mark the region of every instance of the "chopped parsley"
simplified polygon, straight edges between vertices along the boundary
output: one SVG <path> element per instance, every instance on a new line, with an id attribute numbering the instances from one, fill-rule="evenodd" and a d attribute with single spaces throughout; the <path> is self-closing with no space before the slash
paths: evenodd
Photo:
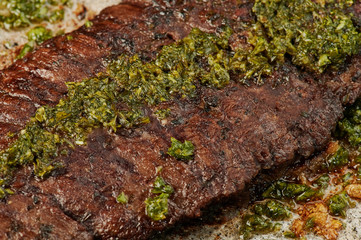
<path id="1" fill-rule="evenodd" d="M 127 195 L 123 192 L 119 194 L 116 198 L 117 203 L 126 204 L 127 204 L 129 199 Z"/>
<path id="2" fill-rule="evenodd" d="M 341 192 L 343 193 L 337 194 L 335 195 L 330 198 L 328 202 L 329 209 L 331 213 L 333 215 L 345 217 L 346 215 L 346 209 L 350 206 L 352 205 L 351 199 L 349 197 L 345 192 Z"/>
<path id="3" fill-rule="evenodd" d="M 346 109 L 345 114 L 345 118 L 341 121 L 338 124 L 338 131 L 335 133 L 340 137 L 346 137 L 349 143 L 354 146 L 361 144 L 361 99 L 359 99 L 352 106 Z"/>
<path id="4" fill-rule="evenodd" d="M 349 154 L 348 150 L 341 146 L 339 146 L 339 147 L 335 153 L 330 156 L 326 159 L 326 165 L 329 171 L 331 171 L 343 166 L 350 162 L 348 158 Z"/>
<path id="5" fill-rule="evenodd" d="M 37 26 L 29 31 L 27 34 L 28 40 L 29 42 L 24 45 L 20 51 L 19 56 L 18 54 L 17 59 L 20 59 L 24 57 L 27 53 L 32 51 L 36 45 L 38 45 L 47 40 L 54 36 L 53 35 L 52 31 L 41 26 Z"/>
<path id="6" fill-rule="evenodd" d="M 93 26 L 93 22 L 89 21 L 90 20 L 87 20 L 84 25 L 86 28 L 89 28 Z"/>
<path id="7" fill-rule="evenodd" d="M 66 152 L 66 148 L 72 148 L 76 145 L 85 145 L 88 134 L 95 128 L 104 127 L 115 131 L 122 127 L 128 128 L 149 122 L 149 118 L 144 113 L 141 106 L 145 104 L 154 105 L 161 102 L 169 100 L 177 96 L 185 97 L 194 94 L 195 84 L 194 71 L 208 76 L 206 71 L 197 65 L 198 58 L 207 54 L 208 59 L 214 54 L 219 55 L 220 47 L 228 42 L 229 35 L 218 35 L 204 33 L 196 28 L 186 39 L 169 46 L 165 46 L 155 61 L 143 63 L 137 55 L 130 57 L 122 55 L 116 60 L 109 64 L 107 72 L 80 82 L 67 82 L 68 93 L 66 98 L 60 100 L 56 107 L 44 106 L 39 108 L 35 115 L 18 135 L 17 140 L 7 149 L 0 152 L 0 177 L 4 180 L 2 185 L 3 189 L 11 180 L 12 172 L 19 166 L 34 163 L 34 173 L 41 178 L 46 176 L 53 170 L 62 166 L 61 162 L 55 160 L 62 152 Z M 36 41 L 41 41 L 48 37 L 47 29 L 37 28 L 29 32 L 28 37 Z M 211 76 L 202 83 L 219 88 L 219 80 Z M 186 142 L 187 151 L 181 151 L 180 156 L 184 159 L 188 159 L 191 148 L 190 144 Z M 179 55 L 173 54 L 175 49 L 186 56 L 183 60 L 179 59 Z M 118 103 L 124 103 L 126 107 L 118 108 Z"/>
<path id="8" fill-rule="evenodd" d="M 164 193 L 169 194 L 173 193 L 174 190 L 173 190 L 172 186 L 166 184 L 166 183 L 162 177 L 158 176 L 157 177 L 153 185 L 152 193 L 158 194 L 159 193 Z"/>
<path id="9" fill-rule="evenodd" d="M 226 28 L 220 35 L 206 33 L 194 28 L 187 37 L 176 43 L 170 45 L 164 46 L 155 60 L 150 62 L 143 63 L 137 54 L 131 57 L 122 55 L 115 61 L 110 64 L 108 68 L 108 73 L 119 85 L 123 90 L 124 101 L 130 105 L 135 104 L 146 103 L 153 105 L 170 100 L 176 96 L 184 98 L 196 95 L 196 84 L 198 80 L 203 84 L 212 87 L 221 88 L 227 85 L 230 79 L 228 72 L 227 57 L 225 50 L 228 46 L 228 39 L 231 33 L 230 29 Z"/>
<path id="10" fill-rule="evenodd" d="M 64 7 L 70 4 L 70 1 L 66 0 L 2 0 L 0 3 L 0 27 L 8 30 L 30 26 L 33 23 L 38 23 L 44 21 L 48 21 L 53 23 L 62 20 L 64 17 Z"/>
<path id="11" fill-rule="evenodd" d="M 316 187 L 323 188 L 321 189 L 326 189 L 328 187 L 330 180 L 330 178 L 328 174 L 324 174 L 320 176 L 315 182 Z"/>
<path id="12" fill-rule="evenodd" d="M 345 4 L 338 4 L 338 1 L 326 1 L 322 4 L 311 0 L 256 0 L 253 11 L 257 17 L 258 42 L 262 41 L 262 50 L 271 62 L 283 63 L 286 55 L 290 55 L 294 64 L 315 72 L 321 73 L 329 66 L 337 67 L 343 63 L 347 56 L 358 53 L 360 47 L 361 35 L 357 30 L 353 23 L 350 15 L 345 14 L 342 9 L 352 4 L 352 0 Z"/>
<path id="13" fill-rule="evenodd" d="M 280 180 L 271 185 L 262 195 L 265 198 L 282 199 L 280 200 L 289 199 L 294 199 L 297 201 L 306 201 L 314 197 L 315 196 L 317 196 L 318 190 L 310 187 L 304 184 L 290 183 Z"/>
<path id="14" fill-rule="evenodd" d="M 272 222 L 274 221 L 287 219 L 291 216 L 289 207 L 280 202 L 273 200 L 268 200 L 268 201 L 261 203 L 256 204 L 253 208 L 250 213 L 246 214 L 242 219 L 241 231 L 244 239 L 250 239 L 255 233 L 259 234 L 260 233 L 267 233 L 279 230 L 279 224 Z"/>
<path id="15" fill-rule="evenodd" d="M 153 185 L 152 193 L 158 194 L 160 194 L 154 197 L 150 197 L 145 200 L 146 210 L 146 215 L 150 217 L 152 220 L 157 221 L 163 220 L 165 219 L 167 214 L 168 214 L 168 199 L 170 196 L 174 191 L 172 187 L 172 186 L 166 184 L 163 178 L 159 176 L 158 175 Z"/>
<path id="16" fill-rule="evenodd" d="M 38 26 L 30 30 L 27 34 L 27 36 L 29 41 L 33 41 L 37 43 L 38 44 L 40 44 L 46 40 L 51 38 L 53 36 L 52 31 L 41 26 Z"/>
<path id="17" fill-rule="evenodd" d="M 0 152 L 0 178 L 4 180 L 1 185 L 4 190 L 11 180 L 12 171 L 19 166 L 33 163 L 36 176 L 43 177 L 63 164 L 54 159 L 76 145 L 85 145 L 88 134 L 95 128 L 105 127 L 115 132 L 120 128 L 134 127 L 150 121 L 143 108 L 144 104 L 152 106 L 177 98 L 191 97 L 197 95 L 196 86 L 200 85 L 216 88 L 223 88 L 230 82 L 231 74 L 236 73 L 242 76 L 239 81 L 243 82 L 247 79 L 253 79 L 257 84 L 262 82 L 261 76 L 271 73 L 275 66 L 284 62 L 285 55 L 290 55 L 294 63 L 312 71 L 321 72 L 328 66 L 336 66 L 343 61 L 345 57 L 354 53 L 359 48 L 359 35 L 352 23 L 349 16 L 342 13 L 339 7 L 333 11 L 329 10 L 334 6 L 327 3 L 324 7 L 310 0 L 289 1 L 285 0 L 257 0 L 253 8 L 258 20 L 250 30 L 249 42 L 253 47 L 249 49 L 240 48 L 232 51 L 228 42 L 233 30 L 225 26 L 215 34 L 203 32 L 199 29 L 193 29 L 187 37 L 175 43 L 163 47 L 154 60 L 145 63 L 138 55 L 130 56 L 122 55 L 109 64 L 106 72 L 80 82 L 68 82 L 68 95 L 54 107 L 44 106 L 38 109 L 35 115 L 21 132 L 17 134 L 17 140 L 7 149 Z M 31 23 L 43 20 L 51 21 L 62 18 L 61 10 L 69 2 L 65 0 L 58 1 L 22 0 L 7 0 L 1 2 L 0 7 L 9 13 L 0 17 L 0 25 L 7 29 L 27 26 Z M 190 141 L 181 142 L 172 138 L 172 145 L 168 150 L 168 154 L 180 160 L 193 159 L 194 147 Z M 29 44 L 25 45 L 19 57 L 21 58 L 37 44 L 51 37 L 51 32 L 43 27 L 37 27 L 28 32 Z M 315 194 L 315 189 L 306 189 L 302 186 L 288 185 L 287 189 L 294 193 L 297 200 L 308 199 Z M 93 23 L 87 22 L 85 27 L 90 27 Z M 307 8 L 302 8 L 303 4 L 307 4 Z"/>
<path id="18" fill-rule="evenodd" d="M 154 113 L 160 120 L 165 119 L 169 116 L 170 116 L 171 112 L 172 111 L 168 108 L 166 109 L 160 109 L 154 112 Z"/>
<path id="19" fill-rule="evenodd" d="M 274 200 L 269 200 L 264 203 L 260 203 L 255 205 L 254 207 L 254 211 L 255 213 L 260 215 L 264 215 L 273 220 L 282 220 L 286 219 L 290 217 L 290 209 L 282 203 L 278 201 Z"/>
<path id="20" fill-rule="evenodd" d="M 145 202 L 146 206 L 146 213 L 152 220 L 157 221 L 163 220 L 165 219 L 167 214 L 168 214 L 168 202 L 169 194 L 163 193 L 159 195 L 152 198 L 147 198 Z"/>
<path id="21" fill-rule="evenodd" d="M 192 142 L 185 140 L 184 143 L 183 143 L 176 139 L 172 137 L 171 140 L 171 147 L 169 148 L 167 153 L 171 156 L 172 156 L 179 160 L 189 160 L 193 158 L 194 152 L 194 146 L 192 143 Z"/>
<path id="22" fill-rule="evenodd" d="M 275 231 L 275 224 L 268 218 L 264 216 L 256 214 L 248 214 L 243 217 L 242 222 L 241 231 L 243 234 L 244 239 L 250 239 L 253 235 L 255 233 L 263 233 L 263 234 Z"/>

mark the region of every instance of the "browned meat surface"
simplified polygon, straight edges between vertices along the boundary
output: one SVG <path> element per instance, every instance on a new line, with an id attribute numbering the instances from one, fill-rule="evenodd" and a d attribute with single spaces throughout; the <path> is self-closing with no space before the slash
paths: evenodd
<path id="1" fill-rule="evenodd" d="M 21 239 L 88 239 L 97 238 L 142 239 L 183 219 L 197 217 L 208 204 L 239 193 L 261 170 L 290 163 L 296 158 L 307 157 L 325 146 L 338 119 L 342 117 L 343 105 L 353 102 L 360 94 L 361 58 L 356 56 L 339 72 L 315 77 L 286 64 L 266 80 L 264 85 L 247 87 L 237 83 L 237 76 L 233 76 L 234 82 L 222 90 L 200 87 L 196 98 L 165 103 L 173 113 L 167 122 L 159 122 L 152 114 L 152 109 L 144 106 L 152 121 L 140 128 L 110 133 L 103 129 L 95 130 L 89 138 L 87 146 L 74 148 L 68 157 L 61 157 L 66 166 L 42 181 L 35 180 L 30 166 L 19 170 L 12 186 L 16 193 L 0 204 L 0 238 Z M 234 44 L 241 42 L 242 29 L 239 23 L 250 19 L 250 4 L 236 4 L 237 1 L 210 1 L 204 4 L 197 1 L 165 1 L 159 4 L 122 4 L 106 9 L 93 21 L 94 25 L 71 33 L 73 40 L 67 40 L 66 36 L 57 37 L 46 42 L 34 52 L 1 73 L 0 78 L 0 146 L 3 150 L 8 145 L 7 132 L 20 130 L 38 106 L 44 104 L 55 104 L 66 92 L 65 81 L 78 81 L 105 69 L 104 61 L 121 53 L 133 54 L 138 52 L 145 61 L 155 56 L 160 47 L 186 36 L 193 26 L 212 32 L 223 23 L 229 24 L 235 31 Z M 169 213 L 166 220 L 155 222 L 146 216 L 144 200 L 149 196 L 158 166 L 163 166 L 162 177 L 176 189 L 169 202 Z M 195 146 L 195 158 L 187 163 L 176 160 L 164 154 L 170 146 L 170 137 L 192 141 Z M 123 190 L 129 197 L 129 203 L 125 205 L 116 203 L 115 196 Z"/>

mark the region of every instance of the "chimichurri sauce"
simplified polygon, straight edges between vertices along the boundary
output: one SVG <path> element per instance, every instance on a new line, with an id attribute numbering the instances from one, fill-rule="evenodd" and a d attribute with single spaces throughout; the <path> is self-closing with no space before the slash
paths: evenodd
<path id="1" fill-rule="evenodd" d="M 0 27 L 8 30 L 20 28 L 29 26 L 34 23 L 38 23 L 44 21 L 52 22 L 53 23 L 62 20 L 64 17 L 64 7 L 72 3 L 67 0 L 2 0 L 0 3 Z"/>
<path id="2" fill-rule="evenodd" d="M 283 62 L 286 55 L 290 55 L 294 64 L 308 70 L 320 73 L 324 71 L 328 66 L 337 67 L 343 63 L 347 56 L 358 53 L 360 45 L 360 35 L 353 23 L 350 16 L 341 11 L 348 6 L 352 5 L 354 1 L 339 1 L 329 0 L 323 1 L 301 0 L 256 0 L 253 10 L 257 18 L 256 29 L 262 44 L 262 48 L 269 61 Z"/>
<path id="3" fill-rule="evenodd" d="M 53 35 L 52 31 L 42 26 L 38 26 L 33 28 L 27 32 L 28 41 L 29 42 L 25 44 L 20 51 L 19 55 L 15 58 L 19 59 L 23 58 L 26 54 L 32 51 L 36 45 L 38 45 L 51 38 Z"/>
<path id="4" fill-rule="evenodd" d="M 230 55 L 226 50 L 231 32 L 229 28 L 225 28 L 219 35 L 211 34 L 195 29 L 183 40 L 163 48 L 156 59 L 150 62 L 142 62 L 138 56 L 127 56 L 123 55 L 109 64 L 107 72 L 100 74 L 96 77 L 86 79 L 81 82 L 67 82 L 68 92 L 67 97 L 63 99 L 54 107 L 44 106 L 39 108 L 23 130 L 18 134 L 17 139 L 10 147 L 0 153 L 0 175 L 2 179 L 2 187 L 0 197 L 4 197 L 9 191 L 5 186 L 10 182 L 12 173 L 18 166 L 33 163 L 35 175 L 42 178 L 55 169 L 63 165 L 55 159 L 60 155 L 67 153 L 67 148 L 72 148 L 76 145 L 85 145 L 87 136 L 95 128 L 104 127 L 114 131 L 122 127 L 129 128 L 150 122 L 142 110 L 142 105 L 146 104 L 153 105 L 179 97 L 184 98 L 195 94 L 196 82 L 212 87 L 221 88 L 230 81 L 226 62 Z M 181 152 L 176 156 L 188 159 L 192 154 L 192 146 L 187 142 L 186 152 Z M 199 59 L 205 59 L 209 62 L 208 71 L 198 65 Z M 120 102 L 127 103 L 128 109 L 120 109 L 116 106 Z M 177 154 L 177 149 L 172 149 L 169 154 Z"/>
<path id="5" fill-rule="evenodd" d="M 257 234 L 262 234 L 281 231 L 279 226 L 286 223 L 278 221 L 290 219 L 292 214 L 294 215 L 291 226 L 288 231 L 283 231 L 283 236 L 289 238 L 299 238 L 311 233 L 322 236 L 326 239 L 336 239 L 344 225 L 342 219 L 346 217 L 348 209 L 354 207 L 356 202 L 361 200 L 361 144 L 360 136 L 361 122 L 361 100 L 358 100 L 355 104 L 347 109 L 345 113 L 345 118 L 338 123 L 338 127 L 335 132 L 335 141 L 331 142 L 327 150 L 319 156 L 317 156 L 313 165 L 311 174 L 305 175 L 301 177 L 291 174 L 287 177 L 294 180 L 281 179 L 272 184 L 263 192 L 262 196 L 263 200 L 250 207 L 245 213 L 242 218 L 242 222 L 241 233 L 244 239 L 248 239 Z M 313 161 L 312 158 L 309 163 Z"/>
<path id="6" fill-rule="evenodd" d="M 253 10 L 256 17 L 254 24 L 249 28 L 251 49 L 240 48 L 232 50 L 228 42 L 233 30 L 226 26 L 215 34 L 207 33 L 195 28 L 183 39 L 171 45 L 164 46 L 156 58 L 148 62 L 143 62 L 138 55 L 130 56 L 122 55 L 108 65 L 107 71 L 96 76 L 79 82 L 68 82 L 68 95 L 54 107 L 44 106 L 39 108 L 23 130 L 17 134 L 17 138 L 10 147 L 0 153 L 0 199 L 13 192 L 8 187 L 12 180 L 12 173 L 20 166 L 34 163 L 34 173 L 41 178 L 46 177 L 53 170 L 62 166 L 56 157 L 67 154 L 67 150 L 78 145 L 85 145 L 88 134 L 96 128 L 103 127 L 115 132 L 120 128 L 135 127 L 150 121 L 143 111 L 144 104 L 153 106 L 177 98 L 187 98 L 195 95 L 197 84 L 219 89 L 228 85 L 232 73 L 238 74 L 241 84 L 248 79 L 259 84 L 263 82 L 263 76 L 271 74 L 273 70 L 283 63 L 286 56 L 291 56 L 293 63 L 308 70 L 320 73 L 329 66 L 338 67 L 346 58 L 359 50 L 360 36 L 352 22 L 351 17 L 341 12 L 344 6 L 338 2 L 316 3 L 310 0 L 256 0 Z M 32 22 L 44 19 L 52 21 L 54 13 L 49 7 L 54 1 L 41 5 L 42 1 L 2 1 L 1 8 L 7 7 L 9 14 L 0 17 L 0 26 L 8 29 L 26 26 Z M 147 208 L 157 210 L 149 212 L 151 219 L 163 220 L 167 212 L 166 202 L 172 192 L 168 191 L 146 200 Z M 168 154 L 180 160 L 186 161 L 193 157 L 194 146 L 189 142 L 180 143 L 174 140 Z M 292 194 L 295 190 L 300 201 L 317 195 L 322 187 L 315 189 L 304 186 L 293 185 L 284 187 Z M 28 33 L 29 40 L 38 43 L 48 38 L 52 34 L 43 28 L 35 28 Z M 338 157 L 329 162 L 331 167 L 338 166 Z M 125 196 L 120 195 L 119 202 L 126 203 Z M 124 103 L 127 107 L 119 109 L 118 102 Z M 159 113 L 163 117 L 167 117 L 166 112 Z M 86 27 L 91 28 L 93 23 L 89 22 Z M 282 182 L 274 188 L 282 188 Z M 278 201 L 272 205 L 278 207 Z M 65 5 L 68 1 L 61 1 Z"/>

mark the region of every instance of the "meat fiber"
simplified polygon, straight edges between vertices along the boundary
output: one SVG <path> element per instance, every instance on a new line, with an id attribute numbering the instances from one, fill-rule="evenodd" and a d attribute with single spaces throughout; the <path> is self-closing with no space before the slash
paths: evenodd
<path id="1" fill-rule="evenodd" d="M 357 56 L 352 59 L 337 73 L 331 72 L 316 76 L 306 73 L 287 63 L 266 80 L 263 86 L 238 84 L 238 76 L 233 75 L 231 84 L 220 90 L 200 86 L 196 98 L 182 100 L 178 99 L 163 104 L 171 109 L 172 115 L 163 122 L 154 117 L 152 107 L 144 106 L 151 122 L 139 128 L 118 130 L 115 134 L 103 129 L 97 129 L 90 135 L 86 146 L 73 149 L 68 156 L 58 158 L 64 162 L 65 167 L 56 171 L 47 179 L 40 181 L 33 177 L 31 166 L 19 170 L 11 187 L 16 192 L 0 204 L 0 238 L 5 239 L 143 239 L 184 219 L 199 217 L 203 209 L 213 202 L 238 194 L 262 170 L 292 163 L 295 159 L 308 157 L 326 145 L 337 122 L 341 117 L 345 105 L 353 102 L 360 95 L 361 57 Z M 84 27 L 71 33 L 72 41 L 65 35 L 47 41 L 35 51 L 2 72 L 0 76 L 0 148 L 4 149 L 9 145 L 8 132 L 17 132 L 22 128 L 40 105 L 55 105 L 66 93 L 65 81 L 79 81 L 105 70 L 106 62 L 122 53 L 131 55 L 138 53 L 145 62 L 152 59 L 163 45 L 169 44 L 186 36 L 194 26 L 211 33 L 224 24 L 231 26 L 235 33 L 232 37 L 232 46 L 245 43 L 242 21 L 251 21 L 251 3 L 240 4 L 236 1 L 163 1 L 148 3 L 132 1 L 108 8 L 93 20 L 93 26 L 89 28 Z M 156 168 L 163 166 L 161 177 L 176 190 L 169 198 L 169 212 L 165 220 L 154 221 L 145 215 L 145 199 L 151 195 L 150 190 L 157 175 Z M 195 147 L 195 158 L 188 162 L 178 161 L 164 154 L 170 146 L 170 137 L 192 141 Z M 130 197 L 127 205 L 117 203 L 115 198 L 121 191 Z"/>

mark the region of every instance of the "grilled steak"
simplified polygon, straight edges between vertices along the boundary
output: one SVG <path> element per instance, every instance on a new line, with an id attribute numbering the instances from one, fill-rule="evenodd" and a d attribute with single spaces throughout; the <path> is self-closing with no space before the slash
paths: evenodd
<path id="1" fill-rule="evenodd" d="M 212 202 L 237 194 L 262 170 L 291 163 L 298 158 L 308 157 L 325 146 L 337 121 L 341 118 L 344 106 L 354 101 L 360 94 L 360 74 L 361 58 L 356 56 L 338 73 L 328 73 L 316 76 L 306 73 L 287 63 L 266 80 L 263 86 L 247 86 L 237 83 L 238 76 L 232 75 L 232 83 L 220 90 L 200 86 L 196 98 L 178 99 L 163 104 L 171 109 L 172 115 L 163 122 L 154 117 L 152 107 L 144 106 L 151 122 L 139 128 L 118 130 L 115 134 L 98 128 L 90 135 L 86 146 L 73 148 L 68 156 L 58 157 L 66 165 L 45 180 L 39 181 L 33 176 L 31 167 L 22 168 L 16 174 L 11 188 L 17 192 L 0 204 L 0 235 L 2 239 L 48 238 L 53 239 L 85 239 L 100 238 L 143 239 L 183 219 L 199 217 L 202 209 Z M 16 132 L 23 128 L 38 106 L 46 104 L 55 105 L 66 93 L 65 81 L 78 81 L 105 70 L 106 61 L 122 53 L 131 54 L 138 53 L 144 61 L 152 59 L 163 45 L 169 44 L 186 36 L 194 26 L 211 33 L 224 23 L 231 26 L 235 33 L 232 37 L 233 45 L 244 44 L 241 21 L 249 21 L 251 17 L 251 3 L 239 4 L 234 1 L 210 1 L 206 3 L 195 1 L 166 1 L 149 4 L 133 1 L 108 8 L 95 18 L 91 28 L 84 27 L 70 34 L 74 38 L 70 42 L 66 36 L 60 36 L 47 41 L 35 51 L 2 72 L 0 76 L 0 147 L 5 150 L 11 140 L 7 136 L 8 132 Z M 163 166 L 161 177 L 175 189 L 169 200 L 169 212 L 165 220 L 155 222 L 145 214 L 145 199 L 151 195 L 150 190 L 157 175 L 156 168 Z M 179 161 L 164 154 L 170 146 L 170 137 L 192 141 L 195 147 L 195 158 L 189 162 Z M 129 202 L 125 205 L 116 202 L 115 197 L 120 191 L 129 196 Z"/>

